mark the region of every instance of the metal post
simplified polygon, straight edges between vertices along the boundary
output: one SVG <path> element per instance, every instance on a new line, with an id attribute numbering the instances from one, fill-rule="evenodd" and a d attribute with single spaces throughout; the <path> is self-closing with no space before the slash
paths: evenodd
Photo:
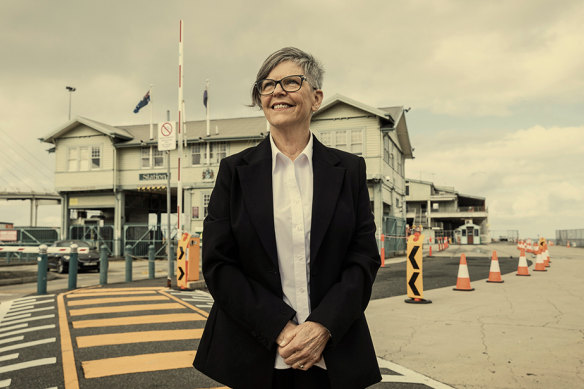
<path id="1" fill-rule="evenodd" d="M 149 271 L 149 279 L 154 279 L 155 277 L 155 246 L 153 245 L 149 245 L 148 253 L 149 261 L 149 267 L 148 265 Z"/>
<path id="2" fill-rule="evenodd" d="M 103 243 L 100 248 L 100 285 L 107 285 L 108 281 L 108 263 L 107 246 Z"/>
<path id="3" fill-rule="evenodd" d="M 126 245 L 125 250 L 125 282 L 132 282 L 132 256 L 131 258 L 132 249 L 131 245 Z"/>
<path id="4" fill-rule="evenodd" d="M 48 264 L 47 245 L 43 244 L 39 247 L 39 257 L 37 258 L 38 262 L 37 281 L 37 295 L 43 295 L 47 293 L 47 276 Z"/>
<path id="5" fill-rule="evenodd" d="M 71 251 L 69 259 L 68 280 L 68 290 L 72 290 L 77 288 L 78 260 L 78 253 L 77 248 L 79 247 L 75 244 L 71 244 Z"/>

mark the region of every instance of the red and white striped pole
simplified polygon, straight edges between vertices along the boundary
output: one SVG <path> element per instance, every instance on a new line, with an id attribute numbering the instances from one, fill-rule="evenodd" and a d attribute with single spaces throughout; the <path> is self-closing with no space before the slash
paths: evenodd
<path id="1" fill-rule="evenodd" d="M 178 84 L 178 122 L 177 126 L 178 136 L 178 152 L 177 181 L 178 179 L 177 188 L 177 239 L 182 238 L 182 227 L 181 214 L 183 211 L 183 194 L 181 176 L 181 159 L 183 152 L 183 133 L 182 129 L 183 119 L 183 71 L 184 73 L 183 64 L 183 20 L 178 21 L 180 25 L 179 32 L 179 45 Z"/>

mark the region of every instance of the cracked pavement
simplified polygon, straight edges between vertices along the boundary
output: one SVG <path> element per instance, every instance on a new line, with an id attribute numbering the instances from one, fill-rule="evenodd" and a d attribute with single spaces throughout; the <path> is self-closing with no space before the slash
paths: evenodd
<path id="1" fill-rule="evenodd" d="M 452 291 L 452 287 L 456 281 L 456 272 L 450 285 L 424 291 L 424 297 L 432 300 L 432 304 L 404 304 L 404 295 L 382 298 L 371 301 L 366 312 L 378 356 L 382 357 L 456 388 L 547 388 L 554 387 L 569 388 L 584 387 L 584 281 L 584 249 L 552 246 L 550 250 L 551 264 L 547 272 L 533 272 L 533 263 L 529 266 L 531 277 L 517 277 L 514 272 L 503 274 L 504 284 L 486 283 L 484 279 L 474 280 L 471 271 L 471 285 L 476 290 L 469 292 Z M 518 257 L 515 245 L 493 245 L 500 255 Z M 488 245 L 479 247 L 485 258 L 489 258 L 492 248 Z M 457 251 L 447 251 L 443 255 L 458 255 Z M 405 279 L 396 279 L 392 282 L 405 283 Z M 465 247 L 455 247 L 461 251 Z"/>

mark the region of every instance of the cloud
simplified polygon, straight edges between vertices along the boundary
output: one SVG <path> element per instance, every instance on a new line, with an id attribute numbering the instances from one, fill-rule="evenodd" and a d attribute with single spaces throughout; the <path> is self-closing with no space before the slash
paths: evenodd
<path id="1" fill-rule="evenodd" d="M 511 131 L 505 135 L 494 138 L 489 132 L 475 134 L 473 142 L 451 144 L 444 142 L 433 147 L 427 143 L 416 148 L 416 159 L 406 162 L 407 177 L 415 178 L 419 176 L 432 181 L 437 185 L 454 186 L 456 190 L 462 193 L 485 197 L 488 203 L 491 229 L 519 229 L 521 233 L 534 237 L 543 232 L 548 236 L 553 236 L 556 229 L 575 228 L 584 217 L 584 172 L 581 168 L 584 164 L 584 127 L 535 127 Z M 437 137 L 448 140 L 448 136 Z"/>

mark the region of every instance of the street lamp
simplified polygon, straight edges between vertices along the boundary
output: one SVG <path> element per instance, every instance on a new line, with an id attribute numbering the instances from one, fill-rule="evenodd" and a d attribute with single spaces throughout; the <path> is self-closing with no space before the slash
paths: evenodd
<path id="1" fill-rule="evenodd" d="M 67 91 L 69 91 L 69 112 L 68 119 L 71 120 L 71 99 L 72 91 L 73 93 L 76 89 L 75 87 L 67 86 L 66 87 Z"/>

